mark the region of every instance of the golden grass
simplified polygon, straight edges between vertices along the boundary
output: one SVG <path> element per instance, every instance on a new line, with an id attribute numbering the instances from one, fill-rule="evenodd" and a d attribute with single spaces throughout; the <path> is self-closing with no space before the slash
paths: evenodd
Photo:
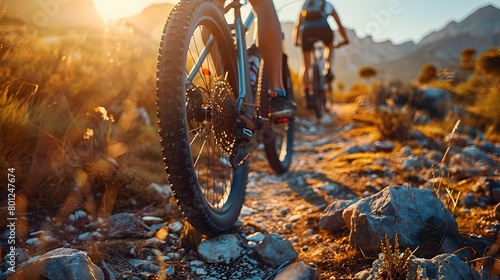
<path id="1" fill-rule="evenodd" d="M 103 199 L 108 205 L 113 199 L 98 197 L 95 193 L 110 192 L 103 189 L 114 180 L 123 182 L 127 180 L 115 180 L 122 156 L 128 151 L 132 141 L 161 167 L 152 170 L 163 172 L 158 139 L 145 132 L 153 129 L 138 119 L 136 109 L 141 106 L 154 116 L 154 82 L 157 45 L 128 34 L 97 32 L 89 36 L 86 32 L 65 31 L 46 36 L 28 28 L 13 24 L 0 29 L 2 63 L 0 67 L 0 127 L 3 132 L 0 137 L 0 168 L 15 167 L 18 185 L 17 191 L 27 199 L 29 210 L 58 211 L 57 216 L 67 218 L 67 214 L 80 207 L 96 213 Z M 150 176 L 160 183 L 165 182 L 161 176 Z M 143 136 L 130 135 L 131 130 Z M 134 186 L 140 190 L 148 185 Z M 138 159 L 137 166 L 145 166 Z"/>

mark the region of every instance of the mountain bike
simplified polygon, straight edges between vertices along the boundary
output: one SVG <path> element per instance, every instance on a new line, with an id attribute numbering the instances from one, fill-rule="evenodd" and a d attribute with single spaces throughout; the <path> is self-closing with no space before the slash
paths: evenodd
<path id="1" fill-rule="evenodd" d="M 234 0 L 224 3 L 218 0 L 181 0 L 169 15 L 161 38 L 157 68 L 157 84 L 156 89 L 160 137 L 166 172 L 177 203 L 183 215 L 194 228 L 203 234 L 214 235 L 230 231 L 238 217 L 244 200 L 251 155 L 261 143 L 271 168 L 278 174 L 286 172 L 291 165 L 294 137 L 294 118 L 269 118 L 269 100 L 266 70 L 258 49 L 254 46 L 248 48 L 244 37 L 255 19 L 253 12 L 243 21 L 241 7 L 248 3 Z M 288 96 L 292 96 L 292 87 L 286 59 L 283 59 L 284 81 Z M 256 87 L 252 90 L 249 62 L 258 64 L 258 79 Z M 226 18 L 235 18 L 230 23 Z"/>
<path id="2" fill-rule="evenodd" d="M 324 53 L 325 50 L 323 44 L 319 42 L 320 38 L 314 37 L 308 38 L 314 42 L 314 49 L 312 53 L 312 61 L 311 65 L 312 79 L 312 95 L 308 97 L 308 107 L 312 107 L 314 110 L 318 120 L 323 117 L 325 112 L 329 112 L 332 104 L 333 96 L 332 88 L 331 84 L 334 77 L 328 78 L 324 75 L 325 66 Z M 338 42 L 334 42 L 333 48 L 337 48 L 344 44 L 338 44 Z"/>

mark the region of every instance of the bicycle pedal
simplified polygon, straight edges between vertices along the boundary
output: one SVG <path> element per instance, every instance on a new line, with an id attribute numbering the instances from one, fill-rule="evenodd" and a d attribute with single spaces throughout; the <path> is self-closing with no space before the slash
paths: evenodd
<path id="1" fill-rule="evenodd" d="M 244 144 L 245 143 L 252 141 L 253 137 L 253 132 L 251 129 L 247 128 L 245 123 L 240 121 L 237 122 L 236 135 L 237 139 L 241 140 Z"/>

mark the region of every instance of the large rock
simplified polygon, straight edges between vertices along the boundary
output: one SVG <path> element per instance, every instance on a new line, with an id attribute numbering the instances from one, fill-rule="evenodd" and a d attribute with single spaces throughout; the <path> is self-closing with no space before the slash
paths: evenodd
<path id="1" fill-rule="evenodd" d="M 358 247 L 367 254 L 377 254 L 380 250 L 380 245 L 386 234 L 393 245 L 395 233 L 398 234 L 400 247 L 413 249 L 426 242 L 431 243 L 437 240 L 437 244 L 445 234 L 456 234 L 458 230 L 457 222 L 439 199 L 430 190 L 397 186 L 399 187 L 387 187 L 378 193 L 363 199 L 345 209 L 343 213 L 343 218 L 350 231 L 350 245 Z M 434 248 L 435 252 L 440 248 Z"/>
<path id="2" fill-rule="evenodd" d="M 37 259 L 18 270 L 8 279 L 15 280 L 24 280 L 28 279 L 33 280 L 41 279 L 60 280 L 76 279 L 81 280 L 104 280 L 104 275 L 101 269 L 95 265 L 87 255 L 86 253 L 75 249 L 63 248 L 59 248 L 48 252 Z"/>
<path id="3" fill-rule="evenodd" d="M 275 234 L 270 234 L 265 237 L 261 243 L 256 246 L 256 252 L 260 255 L 261 259 L 271 266 L 275 268 L 286 262 L 294 261 L 298 256 L 298 255 L 293 246 L 288 240 L 284 239 L 281 235 Z"/>
<path id="4" fill-rule="evenodd" d="M 450 108 L 451 99 L 451 95 L 448 91 L 438 88 L 427 87 L 417 92 L 414 96 L 412 103 L 412 105 L 419 109 L 426 110 L 432 118 L 433 117 L 442 118 Z"/>
<path id="5" fill-rule="evenodd" d="M 293 263 L 288 266 L 277 275 L 273 280 L 315 280 L 320 278 L 317 274 L 316 268 L 310 266 L 306 264 L 302 261 Z"/>
<path id="6" fill-rule="evenodd" d="M 202 241 L 198 247 L 198 252 L 203 259 L 208 263 L 219 263 L 228 264 L 241 256 L 244 249 L 241 247 L 239 239 L 234 235 L 224 234 L 226 235 L 220 235 L 210 239 L 206 239 Z"/>
<path id="7" fill-rule="evenodd" d="M 349 206 L 356 202 L 358 198 L 351 200 L 336 200 L 326 208 L 322 214 L 319 219 L 319 226 L 323 229 L 330 231 L 338 231 L 345 227 L 346 224 L 342 216 L 344 210 Z"/>

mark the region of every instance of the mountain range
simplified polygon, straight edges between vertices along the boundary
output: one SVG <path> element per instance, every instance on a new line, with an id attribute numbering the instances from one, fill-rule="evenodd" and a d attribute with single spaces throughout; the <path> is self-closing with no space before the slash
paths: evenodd
<path id="1" fill-rule="evenodd" d="M 347 87 L 361 81 L 356 72 L 361 66 L 370 65 L 376 68 L 380 79 L 407 81 L 416 77 L 425 63 L 431 62 L 438 68 L 451 67 L 459 65 L 461 51 L 466 48 L 475 48 L 477 55 L 492 47 L 500 47 L 500 9 L 491 5 L 487 5 L 478 9 L 463 20 L 459 22 L 452 21 L 443 28 L 430 33 L 417 43 L 411 41 L 401 44 L 394 44 L 390 41 L 376 42 L 369 36 L 361 38 L 352 30 L 347 30 L 350 44 L 335 50 L 334 71 L 338 80 L 343 82 Z M 38 1 L 34 5 L 31 0 L 4 0 L 5 10 L 5 16 L 23 20 L 41 29 L 57 26 L 102 26 L 103 22 L 94 8 L 92 0 Z M 122 19 L 134 28 L 136 36 L 144 36 L 154 44 L 158 44 L 164 24 L 174 5 L 166 4 L 155 4 L 143 10 L 140 14 Z M 283 22 L 282 29 L 285 34 L 284 46 L 289 58 L 290 69 L 294 72 L 298 72 L 301 64 L 301 57 L 299 48 L 295 47 L 292 41 L 293 22 Z"/>
<path id="2" fill-rule="evenodd" d="M 432 63 L 438 68 L 442 68 L 458 66 L 460 62 L 461 51 L 467 48 L 476 48 L 476 56 L 492 47 L 500 47 L 500 9 L 491 5 L 487 5 L 478 9 L 463 20 L 459 22 L 452 21 L 440 30 L 430 33 L 416 44 L 411 41 L 401 44 L 394 44 L 390 41 L 374 42 L 370 36 L 363 38 L 358 37 L 353 30 L 347 30 L 350 44 L 335 50 L 334 71 L 338 79 L 348 86 L 360 81 L 357 75 L 357 69 L 362 66 L 370 65 L 376 68 L 381 80 L 393 80 L 408 81 L 414 79 L 419 73 L 423 65 L 428 62 Z M 297 70 L 301 62 L 294 58 L 300 57 L 300 52 L 292 43 L 291 35 L 285 42 L 286 49 L 289 54 L 291 68 Z M 286 34 L 291 34 L 293 23 L 283 23 L 283 29 Z"/>

